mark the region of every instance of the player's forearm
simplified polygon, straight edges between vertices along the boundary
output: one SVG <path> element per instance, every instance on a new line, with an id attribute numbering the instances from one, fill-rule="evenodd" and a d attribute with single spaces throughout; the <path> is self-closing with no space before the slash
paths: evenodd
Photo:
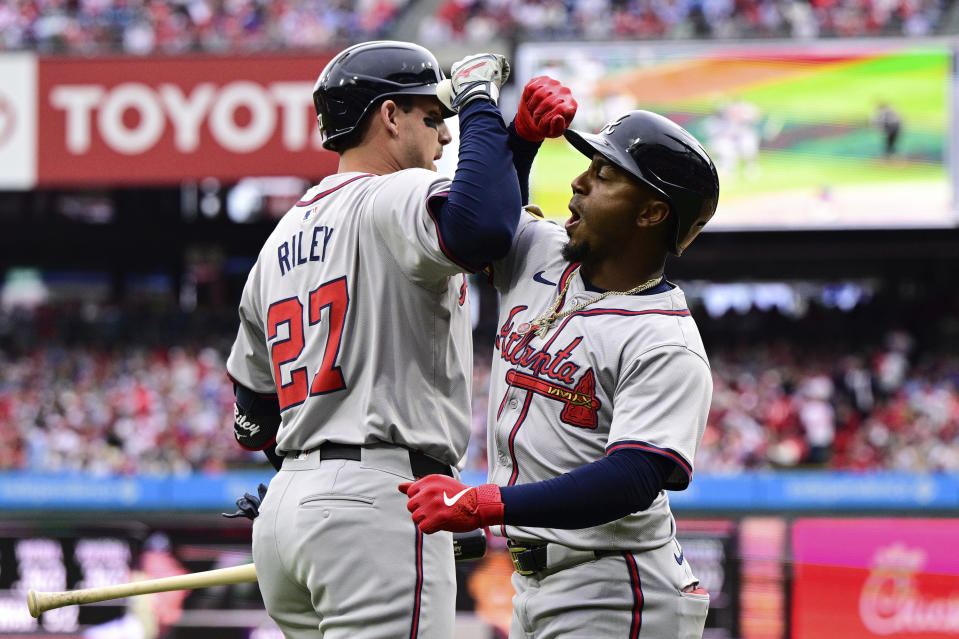
<path id="1" fill-rule="evenodd" d="M 636 451 L 622 451 L 552 479 L 528 484 L 500 487 L 504 508 L 504 523 L 511 525 L 572 529 L 600 525 L 648 508 L 662 489 L 670 470 L 670 462 L 658 456 Z"/>
<path id="2" fill-rule="evenodd" d="M 515 122 L 511 122 L 508 128 L 508 145 L 512 153 L 513 166 L 517 175 L 521 196 L 522 205 L 529 204 L 529 179 L 533 162 L 542 142 L 533 142 L 520 137 L 516 131 Z"/>
<path id="3" fill-rule="evenodd" d="M 441 475 L 429 475 L 417 481 L 400 484 L 398 489 L 409 496 L 407 507 L 420 530 L 428 534 L 441 530 L 467 531 L 482 527 L 504 524 L 573 529 L 597 525 L 616 520 L 630 513 L 648 508 L 664 486 L 673 462 L 661 456 L 634 449 L 627 449 L 613 453 L 602 459 L 550 480 L 514 486 L 502 487 L 492 484 L 468 486 L 454 478 Z"/>
<path id="4" fill-rule="evenodd" d="M 282 468 L 282 465 L 284 456 L 277 453 L 277 445 L 274 440 L 274 443 L 263 451 L 271 465 L 278 471 Z"/>
<path id="5" fill-rule="evenodd" d="M 438 219 L 439 230 L 448 251 L 458 259 L 468 264 L 478 267 L 504 256 L 511 246 L 522 204 L 519 184 L 508 145 L 508 133 L 498 108 L 490 102 L 478 100 L 467 105 L 460 114 L 460 141 L 458 162 L 448 198 Z"/>

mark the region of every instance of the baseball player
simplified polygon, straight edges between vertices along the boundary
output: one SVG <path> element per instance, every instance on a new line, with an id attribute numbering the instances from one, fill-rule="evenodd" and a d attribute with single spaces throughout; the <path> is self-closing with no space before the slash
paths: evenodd
<path id="1" fill-rule="evenodd" d="M 239 307 L 240 327 L 226 366 L 236 386 L 235 435 L 241 446 L 270 451 L 279 471 L 253 505 L 253 555 L 266 608 L 288 639 L 323 637 L 327 639 L 448 639 L 453 636 L 456 586 L 450 534 L 425 537 L 410 520 L 396 483 L 432 474 L 453 476 L 453 466 L 465 454 L 470 425 L 471 328 L 464 275 L 506 255 L 522 208 L 518 181 L 507 147 L 507 129 L 495 101 L 509 68 L 503 56 L 483 53 L 460 60 L 446 80 L 434 56 L 420 45 L 378 40 L 355 45 L 339 53 L 320 74 L 313 95 L 325 147 L 340 154 L 339 171 L 316 185 L 284 216 L 266 242 L 248 278 Z M 444 119 L 458 113 L 461 133 L 458 168 L 452 181 L 437 175 L 434 164 L 451 138 Z"/>
<path id="2" fill-rule="evenodd" d="M 597 135 L 566 130 L 566 140 L 591 160 L 585 171 L 573 180 L 566 229 L 528 214 L 522 217 L 509 255 L 493 264 L 492 280 L 502 296 L 490 384 L 489 483 L 474 488 L 447 477 L 431 476 L 399 486 L 409 497 L 408 507 L 421 531 L 464 530 L 487 525 L 506 538 L 515 565 L 511 638 L 701 637 L 709 604 L 675 537 L 675 526 L 666 491 L 686 489 L 691 479 L 695 454 L 704 432 L 712 385 L 706 352 L 682 291 L 663 276 L 666 254 L 680 255 L 715 213 L 719 184 L 714 164 L 692 135 L 668 119 L 646 111 L 632 111 L 609 123 Z"/>

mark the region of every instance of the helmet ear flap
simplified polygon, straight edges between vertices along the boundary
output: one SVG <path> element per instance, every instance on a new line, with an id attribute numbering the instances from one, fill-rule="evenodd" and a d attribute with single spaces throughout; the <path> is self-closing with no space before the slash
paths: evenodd
<path id="1" fill-rule="evenodd" d="M 345 115 L 348 111 L 348 106 L 344 100 L 334 98 L 330 98 L 325 101 L 324 110 L 332 116 L 340 116 Z"/>

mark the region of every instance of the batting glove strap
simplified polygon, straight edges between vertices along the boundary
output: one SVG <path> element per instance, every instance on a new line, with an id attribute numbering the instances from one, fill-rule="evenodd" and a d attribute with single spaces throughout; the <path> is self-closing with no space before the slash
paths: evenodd
<path id="1" fill-rule="evenodd" d="M 497 525 L 503 523 L 504 513 L 504 506 L 501 495 L 500 487 L 495 484 L 485 484 L 477 487 L 476 491 L 477 495 L 477 503 L 476 510 L 481 522 L 481 526 L 488 526 Z"/>
<path id="2" fill-rule="evenodd" d="M 569 89 L 557 81 L 547 76 L 539 76 L 526 83 L 514 121 L 515 130 L 520 137 L 531 142 L 542 142 L 546 137 L 553 138 L 561 136 L 571 123 L 575 115 L 578 106 Z"/>
<path id="3" fill-rule="evenodd" d="M 446 107 L 455 112 L 459 112 L 465 105 L 475 100 L 484 99 L 497 103 L 500 89 L 509 76 L 510 66 L 504 55 L 490 53 L 484 53 L 468 56 L 452 65 L 450 78 L 439 83 L 437 87 L 437 97 Z"/>

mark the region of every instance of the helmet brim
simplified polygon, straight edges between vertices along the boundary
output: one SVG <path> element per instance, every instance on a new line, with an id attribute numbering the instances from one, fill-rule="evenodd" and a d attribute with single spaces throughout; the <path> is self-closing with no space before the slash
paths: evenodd
<path id="1" fill-rule="evenodd" d="M 378 97 L 389 97 L 393 95 L 417 95 L 428 96 L 436 98 L 440 104 L 443 119 L 446 119 L 458 115 L 441 102 L 437 96 L 437 84 L 427 84 L 418 86 L 406 88 L 398 91 L 385 94 Z"/>
<path id="2" fill-rule="evenodd" d="M 596 152 L 600 154 L 619 168 L 638 179 L 645 185 L 657 192 L 669 201 L 669 196 L 648 179 L 637 166 L 635 161 L 626 151 L 611 144 L 606 136 L 576 131 L 568 128 L 564 133 L 564 137 L 574 148 L 587 157 L 591 159 Z"/>

